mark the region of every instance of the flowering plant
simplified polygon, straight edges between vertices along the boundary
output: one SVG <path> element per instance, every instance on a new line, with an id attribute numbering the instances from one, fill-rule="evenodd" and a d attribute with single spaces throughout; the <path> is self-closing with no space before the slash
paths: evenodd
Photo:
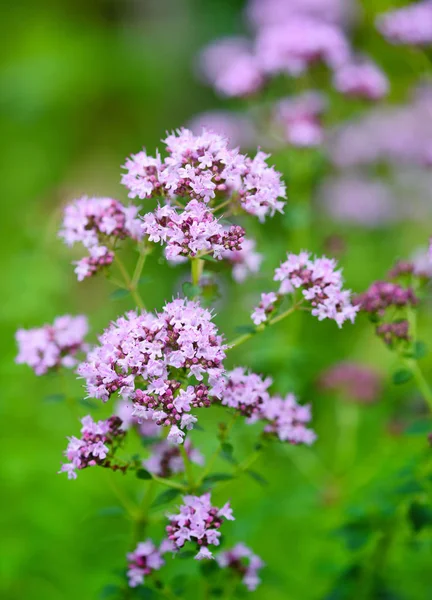
<path id="1" fill-rule="evenodd" d="M 74 262 L 78 282 L 104 275 L 130 302 L 129 311 L 108 323 L 95 342 L 87 341 L 87 317 L 64 315 L 39 328 L 17 330 L 18 362 L 27 364 L 39 376 L 72 369 L 84 386 L 87 401 L 108 407 L 108 417 L 96 421 L 91 415 L 82 415 L 79 437 L 71 432 L 59 472 L 71 480 L 92 475 L 80 472 L 90 467 L 104 468 L 134 526 L 119 585 L 113 587 L 117 598 L 139 597 L 139 590 L 173 599 L 182 595 L 170 581 L 170 570 L 181 558 L 199 561 L 206 597 L 234 598 L 245 590 L 255 591 L 267 561 L 246 545 L 250 542 L 234 536 L 231 521 L 242 519 L 242 507 L 235 501 L 235 486 L 245 474 L 262 484 L 265 478 L 251 467 L 274 447 L 287 446 L 291 455 L 317 442 L 313 406 L 291 390 L 281 389 L 263 369 L 255 373 L 248 364 L 229 364 L 233 350 L 293 315 L 308 313 L 311 319 L 333 321 L 334 335 L 367 314 L 378 336 L 393 353 L 399 365 L 393 376 L 396 384 L 414 380 L 431 410 L 432 393 L 418 362 L 426 349 L 418 336 L 417 316 L 431 272 L 416 261 L 398 262 L 385 280 L 373 282 L 365 292 L 354 294 L 346 287 L 337 259 L 289 246 L 251 309 L 249 323 L 239 328 L 238 337 L 229 337 L 215 308 L 217 295 L 208 292 L 208 283 L 220 267 L 230 271 L 237 284 L 260 272 L 264 259 L 250 231 L 281 215 L 291 216 L 284 178 L 260 148 L 249 157 L 219 132 L 203 127 L 197 132 L 183 127 L 164 138 L 165 151 L 149 153 L 144 149 L 126 160 L 121 179 L 129 198 L 129 205 L 112 198 L 83 197 L 65 206 L 59 237 L 69 246 L 81 243 L 88 255 Z M 286 21 L 271 20 L 251 1 L 250 18 L 260 21 L 253 40 L 222 40 L 204 50 L 201 66 L 206 79 L 221 95 L 241 97 L 257 94 L 281 75 L 296 79 L 320 62 L 331 69 L 334 89 L 348 98 L 376 101 L 388 94 L 388 81 L 377 65 L 353 52 L 339 19 L 317 14 L 316 8 L 297 7 Z M 270 117 L 275 149 L 288 145 L 313 153 L 326 139 L 323 116 L 329 108 L 321 94 L 312 90 L 258 108 L 258 116 Z M 355 125 L 336 133 L 327 153 L 334 165 L 368 163 L 377 159 L 426 163 L 430 158 L 428 144 L 414 150 L 389 144 L 375 145 L 373 158 L 367 153 Z M 380 391 L 380 377 L 370 369 L 344 361 L 317 377 L 320 388 L 342 393 L 354 402 L 373 403 Z M 180 291 L 170 293 L 162 305 L 151 311 L 140 287 L 144 268 L 162 246 L 163 258 L 173 269 L 186 267 L 189 273 Z M 393 43 L 424 43 L 429 31 L 414 31 L 404 24 L 404 10 L 378 20 L 378 29 Z M 205 452 L 194 436 L 205 429 L 205 411 L 216 426 L 213 452 Z M 254 439 L 253 450 L 239 461 L 236 442 L 240 431 L 247 430 Z M 121 487 L 123 475 L 134 479 L 140 504 L 132 503 Z M 133 246 L 138 256 L 132 270 L 122 261 L 124 247 Z M 427 1 L 407 12 L 413 21 L 430 8 Z M 353 412 L 340 426 L 351 434 Z M 415 99 L 420 115 L 428 99 Z M 224 472 L 215 469 L 221 459 L 229 465 Z M 228 483 L 232 484 L 233 497 L 223 495 Z M 335 469 L 348 469 L 345 459 Z"/>

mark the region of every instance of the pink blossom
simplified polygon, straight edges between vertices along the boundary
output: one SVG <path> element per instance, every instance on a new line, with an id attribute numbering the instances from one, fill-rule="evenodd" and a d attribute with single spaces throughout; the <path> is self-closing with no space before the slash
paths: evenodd
<path id="1" fill-rule="evenodd" d="M 336 363 L 324 371 L 321 375 L 319 380 L 320 386 L 324 389 L 336 391 L 343 394 L 343 399 L 350 399 L 362 403 L 371 403 L 377 400 L 381 391 L 381 379 L 379 373 L 370 367 L 354 362 L 349 362 L 345 361 Z"/>
<path id="2" fill-rule="evenodd" d="M 99 338 L 100 344 L 90 351 L 86 361 L 79 366 L 78 372 L 86 381 L 88 395 L 106 401 L 117 391 L 125 398 L 134 403 L 133 415 L 139 419 L 152 420 L 159 426 L 167 426 L 171 428 L 168 439 L 180 444 L 185 434 L 183 430 L 191 428 L 195 419 L 183 419 L 192 409 L 210 406 L 212 399 L 212 387 L 223 372 L 224 346 L 215 326 L 212 322 L 212 314 L 195 302 L 177 298 L 164 306 L 162 312 L 154 314 L 144 312 L 141 316 L 131 311 L 113 323 Z M 177 379 L 179 369 L 188 377 L 195 377 L 200 383 L 183 387 L 183 381 Z"/>
<path id="3" fill-rule="evenodd" d="M 322 61 L 331 67 L 335 67 L 345 62 L 349 55 L 348 43 L 342 30 L 335 25 L 306 15 L 296 14 L 284 20 L 262 27 L 258 32 L 255 52 L 260 65 L 264 72 L 270 75 L 274 75 L 278 73 L 287 73 L 292 76 L 298 76 L 305 72 L 310 65 L 318 61 Z"/>
<path id="4" fill-rule="evenodd" d="M 263 85 L 263 76 L 248 40 L 238 37 L 221 39 L 213 42 L 202 51 L 200 59 L 200 70 L 205 80 L 213 86 L 217 92 L 224 96 L 247 96 L 257 91 Z"/>
<path id="5" fill-rule="evenodd" d="M 275 112 L 275 121 L 282 128 L 284 139 L 293 146 L 306 147 L 316 146 L 322 143 L 323 139 L 323 129 L 321 121 L 321 117 L 325 109 L 325 101 L 323 96 L 317 92 L 307 92 L 295 97 L 284 98 L 276 105 Z"/>
<path id="6" fill-rule="evenodd" d="M 172 444 L 165 440 L 161 441 L 151 447 L 151 456 L 143 462 L 144 467 L 149 471 L 161 477 L 167 478 L 174 474 L 182 473 L 185 469 L 184 461 L 177 444 Z M 185 449 L 189 459 L 191 462 L 201 466 L 204 464 L 204 458 L 198 449 L 194 448 L 190 440 L 188 438 L 184 444 Z"/>
<path id="7" fill-rule="evenodd" d="M 294 394 L 289 394 L 284 398 L 277 396 L 271 397 L 264 402 L 260 410 L 260 414 L 259 418 L 269 421 L 264 430 L 268 433 L 276 435 L 281 441 L 285 441 L 294 444 L 302 444 L 310 445 L 314 443 L 317 437 L 314 431 L 307 428 L 307 424 L 311 421 L 311 411 L 309 405 L 299 405 L 296 400 Z"/>
<path id="8" fill-rule="evenodd" d="M 342 23 L 351 16 L 354 11 L 355 6 L 352 0 L 249 0 L 247 8 L 247 15 L 252 24 L 258 28 L 270 24 L 278 23 L 299 14 L 305 14 L 327 22 Z"/>
<path id="9" fill-rule="evenodd" d="M 195 135 L 199 135 L 204 129 L 220 135 L 227 139 L 231 148 L 239 147 L 246 148 L 250 148 L 255 144 L 256 134 L 252 120 L 242 113 L 238 113 L 220 110 L 221 111 L 209 111 L 197 115 L 189 122 L 188 127 Z"/>
<path id="10" fill-rule="evenodd" d="M 229 251 L 241 251 L 245 231 L 239 226 L 231 226 L 228 230 L 223 227 L 204 203 L 192 199 L 182 211 L 166 205 L 158 208 L 154 213 L 147 213 L 144 217 L 143 231 L 149 236 L 150 241 L 160 242 L 166 244 L 165 255 L 168 260 L 175 261 L 183 258 L 209 254 L 219 259 L 223 258 L 223 253 Z"/>
<path id="11" fill-rule="evenodd" d="M 256 243 L 254 239 L 244 238 L 240 250 L 226 250 L 222 252 L 222 258 L 227 260 L 233 265 L 232 270 L 233 279 L 238 283 L 243 283 L 249 275 L 258 273 L 263 259 L 263 255 L 255 251 Z"/>
<path id="12" fill-rule="evenodd" d="M 382 71 L 372 61 L 358 60 L 341 65 L 335 71 L 333 81 L 334 86 L 338 91 L 347 96 L 365 98 L 371 100 L 377 100 L 382 98 L 388 93 L 389 85 L 388 79 Z"/>
<path id="13" fill-rule="evenodd" d="M 227 568 L 231 569 L 242 578 L 242 581 L 249 591 L 254 591 L 260 583 L 260 579 L 257 572 L 265 565 L 260 557 L 254 554 L 251 549 L 242 543 L 238 543 L 231 549 L 220 553 L 216 556 L 216 560 L 221 568 Z"/>
<path id="14" fill-rule="evenodd" d="M 264 379 L 259 375 L 247 372 L 245 368 L 238 367 L 233 370 L 226 373 L 226 378 L 223 383 L 223 387 L 220 392 L 222 405 L 238 410 L 243 415 L 249 417 L 260 414 L 261 407 L 269 398 L 268 389 L 272 383 L 272 379 L 268 377 Z"/>
<path id="15" fill-rule="evenodd" d="M 254 158 L 250 158 L 229 147 L 228 140 L 220 135 L 204 130 L 197 136 L 187 129 L 182 129 L 164 139 L 168 155 L 159 166 L 157 176 L 159 184 L 158 193 L 168 204 L 175 198 L 210 203 L 225 199 L 231 199 L 234 205 L 238 205 L 247 212 L 257 216 L 262 222 L 267 215 L 273 216 L 277 212 L 282 212 L 286 193 L 280 174 L 265 162 L 270 156 L 259 151 Z M 154 182 L 148 182 L 149 176 L 146 169 L 140 169 L 140 165 L 144 162 L 144 151 L 128 161 L 125 166 L 127 172 L 121 180 L 129 190 L 129 197 L 150 197 L 153 193 Z M 159 218 L 170 214 L 170 207 L 160 207 Z M 154 232 L 153 239 L 159 242 L 162 238 L 162 233 Z"/>
<path id="16" fill-rule="evenodd" d="M 266 321 L 275 309 L 275 301 L 280 297 L 293 294 L 299 288 L 304 300 L 310 305 L 312 315 L 316 316 L 320 321 L 328 318 L 336 321 L 339 327 L 347 320 L 354 322 L 358 307 L 351 304 L 351 292 L 342 289 L 343 283 L 341 271 L 336 269 L 336 262 L 325 257 L 319 258 L 312 258 L 308 252 L 302 252 L 298 255 L 288 254 L 287 259 L 276 269 L 274 279 L 281 282 L 278 294 L 270 296 L 263 294 L 260 305 L 252 312 L 252 319 L 257 325 Z"/>
<path id="17" fill-rule="evenodd" d="M 78 242 L 82 243 L 89 251 L 89 256 L 77 262 L 75 271 L 79 281 L 94 274 L 103 267 L 112 263 L 114 255 L 105 245 L 108 240 L 131 238 L 137 240 L 142 239 L 142 230 L 140 221 L 137 216 L 139 208 L 132 206 L 125 207 L 119 201 L 109 198 L 92 198 L 84 197 L 66 206 L 64 213 L 63 223 L 59 235 L 67 245 L 71 246 Z"/>
<path id="18" fill-rule="evenodd" d="M 153 571 L 158 570 L 165 564 L 162 554 L 167 551 L 166 547 L 162 543 L 159 549 L 158 549 L 150 538 L 144 542 L 140 542 L 134 551 L 127 554 L 128 568 L 127 574 L 129 586 L 132 587 L 136 587 L 143 584 L 145 580 L 145 577 L 149 576 Z"/>
<path id="19" fill-rule="evenodd" d="M 393 44 L 424 45 L 432 44 L 432 2 L 429 0 L 426 1 L 414 3 L 402 8 L 382 14 L 377 19 L 377 28 L 388 41 Z"/>
<path id="20" fill-rule="evenodd" d="M 168 539 L 172 541 L 178 549 L 183 547 L 186 542 L 190 542 L 194 543 L 199 551 L 195 557 L 197 560 L 214 558 L 208 546 L 213 545 L 218 546 L 220 542 L 219 539 L 221 535 L 219 529 L 225 520 L 234 520 L 231 509 L 228 503 L 221 509 L 211 505 L 211 494 L 208 493 L 201 496 L 183 496 L 184 505 L 180 506 L 179 513 L 168 516 L 170 523 L 166 528 Z"/>
<path id="21" fill-rule="evenodd" d="M 76 365 L 76 354 L 85 351 L 87 347 L 83 341 L 88 331 L 87 317 L 80 315 L 75 317 L 66 315 L 56 318 L 52 325 L 47 324 L 41 327 L 27 330 L 23 329 L 18 330 L 15 337 L 18 344 L 18 354 L 15 361 L 19 364 L 27 364 L 33 369 L 36 375 L 42 375 L 53 369 L 63 366 L 70 368 Z"/>
<path id="22" fill-rule="evenodd" d="M 113 416 L 106 420 L 94 421 L 91 416 L 87 416 L 82 419 L 81 438 L 69 437 L 69 443 L 65 453 L 66 458 L 71 462 L 62 465 L 60 472 L 68 472 L 68 479 L 76 479 L 77 476 L 76 471 L 91 466 L 99 465 L 104 466 L 104 462 L 111 450 L 115 442 L 124 437 L 125 432 L 122 428 L 122 423 L 118 416 Z"/>

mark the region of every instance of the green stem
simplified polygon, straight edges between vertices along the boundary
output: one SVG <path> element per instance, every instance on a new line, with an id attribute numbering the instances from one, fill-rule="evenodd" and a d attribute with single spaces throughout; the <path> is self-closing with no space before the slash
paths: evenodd
<path id="1" fill-rule="evenodd" d="M 416 383 L 419 390 L 423 396 L 426 401 L 431 412 L 432 412 L 432 391 L 424 376 L 422 371 L 416 361 L 412 361 L 410 364 L 410 367 L 413 373 L 414 379 Z"/>
<path id="2" fill-rule="evenodd" d="M 188 482 L 188 487 L 191 492 L 195 489 L 195 484 L 193 471 L 191 462 L 188 455 L 183 443 L 179 445 L 179 449 L 182 456 L 185 468 L 187 478 Z"/>
<path id="3" fill-rule="evenodd" d="M 129 498 L 124 492 L 122 488 L 118 486 L 113 476 L 109 472 L 108 477 L 108 483 L 117 498 L 132 520 L 135 520 L 137 515 L 137 507 Z"/>
<path id="4" fill-rule="evenodd" d="M 153 474 L 152 475 L 152 479 L 153 481 L 166 486 L 174 489 L 178 489 L 182 491 L 186 491 L 184 486 L 181 484 L 177 482 L 171 481 L 167 479 L 162 478 Z"/>
<path id="5" fill-rule="evenodd" d="M 301 303 L 291 306 L 291 308 L 270 320 L 263 325 L 259 325 L 255 330 L 249 333 L 240 336 L 227 345 L 228 346 L 227 350 L 229 350 L 240 345 L 248 340 L 257 333 L 263 331 L 268 327 L 277 323 L 293 313 L 297 309 L 298 309 Z"/>
<path id="6" fill-rule="evenodd" d="M 198 487 L 201 485 L 205 477 L 210 473 L 219 454 L 221 449 L 221 445 L 218 445 L 214 452 L 211 455 L 208 461 L 207 465 L 198 481 L 197 486 Z M 224 431 L 223 439 L 221 439 L 221 442 L 226 441 L 237 419 L 240 413 L 234 413 Z"/>
<path id="7" fill-rule="evenodd" d="M 147 253 L 145 248 L 143 248 L 140 253 L 134 272 L 132 279 L 131 284 L 134 289 L 137 289 L 138 283 L 144 266 L 147 254 Z"/>
<path id="8" fill-rule="evenodd" d="M 201 277 L 204 266 L 204 262 L 198 258 L 195 258 L 191 259 L 191 273 L 192 283 L 195 287 L 199 285 L 200 277 Z"/>
<path id="9" fill-rule="evenodd" d="M 116 262 L 125 282 L 126 289 L 128 289 L 136 304 L 140 309 L 145 310 L 145 306 L 143 301 L 132 280 L 130 277 L 128 272 L 123 262 L 116 253 Z M 141 261 L 141 256 L 140 257 L 139 262 Z M 138 277 L 139 280 L 139 274 Z"/>

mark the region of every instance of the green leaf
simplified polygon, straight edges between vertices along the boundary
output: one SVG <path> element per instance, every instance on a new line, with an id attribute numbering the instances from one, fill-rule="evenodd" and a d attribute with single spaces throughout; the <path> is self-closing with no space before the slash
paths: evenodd
<path id="1" fill-rule="evenodd" d="M 237 460 L 235 459 L 233 455 L 234 449 L 232 445 L 226 442 L 221 444 L 221 446 L 220 457 L 229 462 L 232 464 L 237 464 Z"/>
<path id="2" fill-rule="evenodd" d="M 201 290 L 199 286 L 195 285 L 194 285 L 190 282 L 187 282 L 183 283 L 182 288 L 184 295 L 189 298 L 193 298 L 200 295 Z"/>
<path id="3" fill-rule="evenodd" d="M 108 507 L 103 507 L 97 511 L 97 515 L 102 517 L 111 516 L 119 516 L 123 515 L 125 511 L 124 511 L 123 507 L 119 506 L 106 506 Z"/>
<path id="4" fill-rule="evenodd" d="M 129 296 L 130 295 L 130 291 L 126 289 L 120 288 L 110 293 L 109 298 L 111 300 L 115 301 L 123 299 Z"/>
<path id="5" fill-rule="evenodd" d="M 86 398 L 80 398 L 78 401 L 80 405 L 88 409 L 98 409 L 100 408 L 100 404 L 96 403 L 96 402 Z"/>
<path id="6" fill-rule="evenodd" d="M 150 472 L 142 468 L 136 471 L 136 475 L 138 479 L 148 480 L 152 479 L 152 476 Z"/>
<path id="7" fill-rule="evenodd" d="M 181 552 L 176 555 L 178 558 L 185 559 L 193 558 L 196 554 L 196 552 L 191 550 L 187 550 Z"/>
<path id="8" fill-rule="evenodd" d="M 212 255 L 208 255 L 208 254 L 201 257 L 200 258 L 200 259 L 205 261 L 217 263 L 218 262 Z"/>
<path id="9" fill-rule="evenodd" d="M 424 528 L 432 525 L 432 509 L 430 505 L 414 501 L 410 506 L 408 512 L 408 516 L 414 531 L 417 533 Z"/>
<path id="10" fill-rule="evenodd" d="M 413 376 L 412 372 L 408 369 L 403 368 L 398 370 L 393 374 L 392 379 L 394 384 L 398 385 L 406 383 L 410 381 L 413 377 Z"/>
<path id="11" fill-rule="evenodd" d="M 246 324 L 248 325 L 241 325 L 236 327 L 235 330 L 237 333 L 244 334 L 251 334 L 256 333 L 256 327 L 252 325 Z"/>
<path id="12" fill-rule="evenodd" d="M 170 502 L 176 498 L 181 492 L 181 490 L 171 488 L 162 492 L 156 497 L 151 506 L 153 508 L 161 506 Z"/>
<path id="13" fill-rule="evenodd" d="M 44 397 L 43 401 L 46 402 L 50 403 L 54 403 L 61 402 L 66 400 L 66 396 L 65 394 L 61 394 L 57 393 L 59 394 L 50 394 Z"/>
<path id="14" fill-rule="evenodd" d="M 428 347 L 427 347 L 426 343 L 425 343 L 421 341 L 416 341 L 414 345 L 413 352 L 413 357 L 417 360 L 419 360 L 423 358 L 427 355 L 428 351 Z"/>
<path id="15" fill-rule="evenodd" d="M 99 595 L 99 599 L 102 600 L 106 600 L 113 597 L 118 595 L 121 589 L 118 585 L 110 584 L 104 586 Z"/>
<path id="16" fill-rule="evenodd" d="M 424 491 L 423 487 L 417 480 L 413 479 L 408 479 L 410 480 L 405 481 L 402 485 L 398 486 L 395 491 L 399 494 L 415 494 Z"/>
<path id="17" fill-rule="evenodd" d="M 410 435 L 423 435 L 427 434 L 432 431 L 432 421 L 429 419 L 420 419 L 411 423 L 405 430 L 405 434 Z"/>
<path id="18" fill-rule="evenodd" d="M 248 469 L 244 472 L 246 473 L 260 485 L 264 487 L 268 485 L 268 481 L 259 473 L 253 470 L 249 469 Z"/>
<path id="19" fill-rule="evenodd" d="M 209 484 L 218 482 L 223 481 L 227 481 L 232 479 L 235 477 L 231 474 L 227 473 L 215 473 L 213 474 L 208 476 L 204 478 L 203 483 L 205 484 Z"/>
<path id="20" fill-rule="evenodd" d="M 162 438 L 154 436 L 150 436 L 148 437 L 142 437 L 141 440 L 141 445 L 145 447 L 147 447 L 157 443 L 160 443 L 161 439 Z"/>

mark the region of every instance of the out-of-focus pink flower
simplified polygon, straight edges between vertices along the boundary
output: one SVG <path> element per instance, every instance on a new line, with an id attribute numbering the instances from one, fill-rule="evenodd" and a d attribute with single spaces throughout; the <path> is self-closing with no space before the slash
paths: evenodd
<path id="1" fill-rule="evenodd" d="M 223 38 L 212 43 L 203 50 L 200 59 L 200 71 L 206 81 L 212 85 L 222 96 L 247 96 L 257 91 L 263 83 L 264 79 L 258 63 L 253 53 L 251 45 L 246 38 L 235 37 L 231 38 Z"/>
<path id="2" fill-rule="evenodd" d="M 151 448 L 151 456 L 143 462 L 144 467 L 152 473 L 165 478 L 169 477 L 173 474 L 181 473 L 185 471 L 185 466 L 183 457 L 180 452 L 178 445 L 170 443 L 166 440 L 161 440 L 161 442 L 154 444 Z M 184 445 L 188 457 L 191 462 L 202 466 L 205 461 L 204 456 L 194 447 L 189 439 L 186 439 Z"/>
<path id="3" fill-rule="evenodd" d="M 286 20 L 266 26 L 258 31 L 256 42 L 256 57 L 263 71 L 268 74 L 287 73 L 292 76 L 298 76 L 305 72 L 310 64 L 320 61 L 334 68 L 346 62 L 349 56 L 349 46 L 344 34 L 340 28 L 333 24 L 302 15 L 296 15 Z"/>
<path id="4" fill-rule="evenodd" d="M 343 394 L 343 398 L 364 403 L 371 403 L 377 400 L 381 391 L 381 377 L 375 370 L 370 367 L 354 362 L 340 362 L 333 365 L 324 371 L 320 377 L 319 384 L 323 389 L 335 391 Z"/>
<path id="5" fill-rule="evenodd" d="M 275 109 L 275 118 L 276 124 L 282 128 L 284 139 L 293 146 L 306 147 L 316 146 L 322 143 L 323 139 L 323 130 L 321 122 L 321 116 L 325 110 L 326 103 L 324 98 L 319 92 L 307 92 L 298 96 L 285 98 L 278 102 Z"/>
<path id="6" fill-rule="evenodd" d="M 232 275 L 235 281 L 242 284 L 250 274 L 258 273 L 263 259 L 263 255 L 255 251 L 256 244 L 255 240 L 245 238 L 241 245 L 241 250 L 229 250 L 222 253 L 222 258 L 227 260 L 232 263 Z"/>
<path id="7" fill-rule="evenodd" d="M 69 368 L 76 366 L 76 354 L 87 350 L 84 339 L 88 331 L 87 317 L 81 315 L 74 317 L 66 315 L 56 318 L 53 324 L 27 330 L 19 329 L 16 333 L 16 340 L 18 344 L 18 354 L 15 361 L 19 364 L 26 364 L 32 368 L 36 375 L 42 375 L 55 368 L 62 366 Z"/>
<path id="8" fill-rule="evenodd" d="M 422 45 L 427 45 L 432 43 L 432 2 L 427 0 L 422 2 L 418 2 L 399 9 L 382 14 L 377 19 L 377 28 L 388 41 L 393 44 Z"/>
<path id="9" fill-rule="evenodd" d="M 343 223 L 356 224 L 361 226 L 373 228 L 391 222 L 400 217 L 396 202 L 389 187 L 383 182 L 377 179 L 368 178 L 355 175 L 348 175 L 330 179 L 324 183 L 319 193 L 319 200 L 325 212 L 334 220 Z"/>
<path id="10" fill-rule="evenodd" d="M 165 564 L 162 554 L 167 551 L 166 544 L 162 543 L 159 549 L 154 544 L 151 539 L 148 539 L 144 542 L 140 542 L 133 552 L 127 554 L 128 568 L 127 574 L 128 582 L 130 587 L 136 587 L 143 584 L 146 576 L 149 576 L 153 571 L 158 570 Z"/>
<path id="11" fill-rule="evenodd" d="M 376 108 L 360 118 L 339 127 L 329 139 L 329 151 L 331 159 L 337 166 L 346 168 L 350 166 L 365 165 L 383 161 L 390 163 L 426 166 L 432 165 L 432 96 L 430 90 L 424 88 L 416 93 L 412 101 L 406 105 L 390 108 Z"/>
<path id="12" fill-rule="evenodd" d="M 343 23 L 352 16 L 355 11 L 355 3 L 351 0 L 249 0 L 247 7 L 247 15 L 250 22 L 257 28 L 265 25 L 277 23 L 297 14 L 306 14 L 325 21 L 337 23 Z"/>
<path id="13" fill-rule="evenodd" d="M 347 96 L 363 98 L 371 100 L 377 100 L 382 98 L 388 93 L 389 85 L 388 79 L 378 66 L 370 61 L 358 59 L 342 65 L 335 70 L 333 81 L 334 86 L 338 91 Z"/>
<path id="14" fill-rule="evenodd" d="M 215 559 L 221 568 L 230 568 L 242 578 L 242 581 L 249 591 L 254 591 L 258 586 L 260 582 L 258 571 L 265 565 L 260 557 L 254 554 L 251 549 L 242 543 L 238 543 L 232 548 L 219 554 Z"/>
<path id="15" fill-rule="evenodd" d="M 252 121 L 247 116 L 233 112 L 221 111 L 209 111 L 197 115 L 189 122 L 188 127 L 195 135 L 200 135 L 203 129 L 213 132 L 220 135 L 229 140 L 229 145 L 233 148 L 237 147 L 246 148 L 250 148 L 257 145 L 256 141 L 257 137 Z"/>

